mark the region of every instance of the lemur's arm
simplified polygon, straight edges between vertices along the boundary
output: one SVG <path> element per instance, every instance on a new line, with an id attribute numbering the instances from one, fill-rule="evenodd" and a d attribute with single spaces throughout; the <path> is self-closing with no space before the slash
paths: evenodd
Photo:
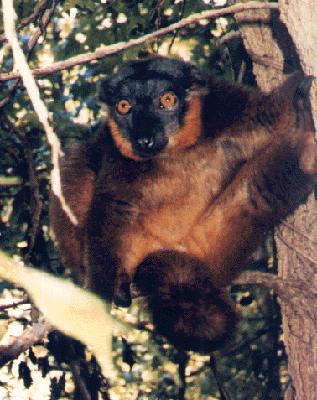
<path id="1" fill-rule="evenodd" d="M 285 82 L 271 92 L 266 94 L 257 89 L 244 86 L 229 82 L 213 80 L 210 80 L 202 98 L 202 121 L 205 136 L 213 138 L 223 135 L 233 137 L 238 131 L 238 136 L 242 136 L 246 138 L 246 145 L 253 145 L 255 137 L 251 134 L 256 131 L 258 137 L 265 135 L 267 141 L 272 141 L 277 136 L 283 133 L 288 126 L 295 126 L 297 115 L 296 104 L 299 100 L 298 99 L 307 97 L 311 83 L 311 77 L 304 77 L 302 72 L 298 71 L 286 77 Z"/>
<path id="2" fill-rule="evenodd" d="M 50 197 L 50 222 L 54 240 L 57 245 L 63 264 L 71 269 L 75 277 L 81 282 L 83 282 L 84 272 L 84 242 L 86 218 L 89 211 L 94 188 L 95 174 L 88 166 L 87 153 L 87 147 L 84 143 L 76 142 L 71 142 L 64 147 L 64 154 L 60 161 L 62 192 L 67 204 L 70 208 L 77 219 L 77 225 L 73 224 L 62 207 L 59 199 L 52 191 Z"/>

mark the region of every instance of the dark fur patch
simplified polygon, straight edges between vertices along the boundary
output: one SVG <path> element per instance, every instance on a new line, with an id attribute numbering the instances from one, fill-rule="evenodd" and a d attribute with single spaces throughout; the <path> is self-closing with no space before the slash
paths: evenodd
<path id="1" fill-rule="evenodd" d="M 199 260 L 184 253 L 172 251 L 161 251 L 148 256 L 137 269 L 134 281 L 141 293 L 147 296 L 148 304 L 153 316 L 153 320 L 158 332 L 164 336 L 177 347 L 186 350 L 194 350 L 200 352 L 210 352 L 223 345 L 232 337 L 237 320 L 232 301 L 224 291 L 214 287 L 212 280 L 209 275 L 209 267 Z"/>

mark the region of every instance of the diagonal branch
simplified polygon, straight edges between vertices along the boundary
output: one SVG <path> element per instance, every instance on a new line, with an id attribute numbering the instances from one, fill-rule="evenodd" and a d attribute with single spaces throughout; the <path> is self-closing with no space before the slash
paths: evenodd
<path id="1" fill-rule="evenodd" d="M 33 345 L 47 337 L 48 333 L 55 329 L 45 320 L 43 320 L 34 324 L 30 327 L 26 329 L 20 337 L 15 338 L 12 342 L 7 345 L 0 345 L 0 368 L 4 365 L 9 361 L 16 359 L 21 353 L 29 349 Z"/>
<path id="2" fill-rule="evenodd" d="M 27 17 L 22 20 L 17 29 L 18 32 L 25 27 L 31 23 L 35 22 L 45 10 L 50 0 L 39 0 L 38 4 L 36 6 L 31 14 Z M 7 39 L 5 33 L 0 35 L 0 42 L 4 42 L 8 40 Z"/>
<path id="3" fill-rule="evenodd" d="M 130 40 L 127 42 L 121 42 L 107 46 L 102 47 L 93 52 L 78 55 L 70 58 L 50 65 L 45 67 L 32 70 L 33 75 L 36 77 L 46 76 L 77 65 L 80 65 L 91 62 L 136 46 L 141 45 L 147 42 L 193 24 L 205 19 L 213 19 L 221 16 L 239 13 L 246 10 L 267 9 L 278 10 L 278 3 L 271 3 L 255 1 L 251 1 L 247 3 L 239 3 L 229 7 L 220 9 L 209 10 L 199 13 L 194 14 L 168 26 L 151 33 L 135 39 Z M 18 72 L 0 74 L 0 81 L 5 81 L 17 79 L 21 76 Z"/>
<path id="4" fill-rule="evenodd" d="M 42 34 L 44 35 L 47 27 L 54 13 L 56 7 L 57 1 L 54 0 L 51 8 L 44 10 L 40 10 L 43 11 L 43 15 L 39 21 L 39 26 L 36 31 L 30 39 L 28 43 L 28 47 L 27 58 L 28 62 L 30 59 L 34 49 L 37 44 L 39 39 Z M 4 107 L 13 97 L 19 85 L 21 77 L 15 81 L 14 85 L 10 88 L 9 92 L 4 98 L 0 100 L 0 108 Z M 38 4 L 43 6 L 43 0 Z"/>
<path id="5" fill-rule="evenodd" d="M 50 117 L 47 109 L 41 98 L 39 90 L 22 50 L 20 47 L 15 30 L 15 15 L 13 5 L 13 0 L 3 0 L 2 3 L 4 28 L 9 43 L 12 48 L 14 61 L 18 69 L 24 85 L 27 91 L 33 106 L 37 114 L 39 119 L 43 126 L 49 143 L 51 147 L 53 169 L 51 173 L 51 177 L 52 189 L 54 193 L 59 199 L 63 209 L 73 224 L 77 226 L 77 219 L 67 203 L 63 195 L 60 176 L 59 158 L 62 154 L 60 142 L 51 125 L 50 124 Z"/>

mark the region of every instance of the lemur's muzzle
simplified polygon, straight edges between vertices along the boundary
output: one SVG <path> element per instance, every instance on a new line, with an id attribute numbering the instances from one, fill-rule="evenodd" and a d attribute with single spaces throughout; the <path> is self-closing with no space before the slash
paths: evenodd
<path id="1" fill-rule="evenodd" d="M 150 157 L 155 155 L 162 151 L 166 146 L 168 142 L 168 139 L 162 137 L 148 136 L 142 136 L 138 138 L 137 138 L 134 145 L 134 150 L 136 154 L 142 157 Z"/>

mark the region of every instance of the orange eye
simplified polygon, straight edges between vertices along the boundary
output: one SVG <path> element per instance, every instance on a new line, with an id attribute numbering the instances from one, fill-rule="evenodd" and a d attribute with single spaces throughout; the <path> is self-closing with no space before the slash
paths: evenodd
<path id="1" fill-rule="evenodd" d="M 130 103 L 127 99 L 121 99 L 123 100 L 119 100 L 116 105 L 116 109 L 119 114 L 124 115 L 129 113 L 132 107 Z"/>
<path id="2" fill-rule="evenodd" d="M 177 101 L 177 97 L 171 92 L 167 92 L 163 94 L 160 99 L 160 107 L 163 108 L 170 108 L 174 107 Z"/>

